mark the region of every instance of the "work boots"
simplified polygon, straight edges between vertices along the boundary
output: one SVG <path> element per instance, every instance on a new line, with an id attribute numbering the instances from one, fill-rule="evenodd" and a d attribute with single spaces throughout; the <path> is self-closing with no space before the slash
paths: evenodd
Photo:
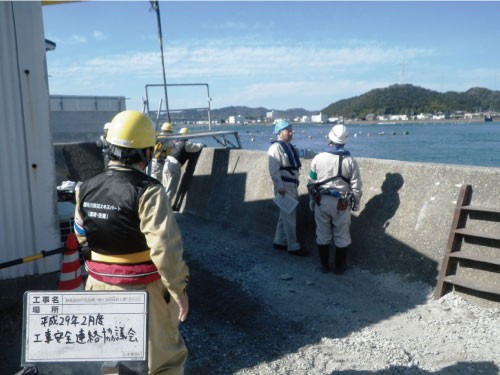
<path id="1" fill-rule="evenodd" d="M 319 256 L 322 268 L 322 272 L 324 273 L 328 273 L 330 271 L 329 260 L 330 245 L 321 245 L 317 245 L 319 252 Z"/>
<path id="2" fill-rule="evenodd" d="M 342 247 L 344 248 L 336 247 L 335 252 L 335 264 L 334 273 L 338 275 L 340 275 L 344 274 L 347 268 L 347 263 L 346 263 L 348 247 Z"/>

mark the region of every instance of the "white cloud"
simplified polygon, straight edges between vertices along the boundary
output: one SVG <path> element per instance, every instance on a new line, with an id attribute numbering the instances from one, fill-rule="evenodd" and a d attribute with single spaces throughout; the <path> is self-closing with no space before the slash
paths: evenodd
<path id="1" fill-rule="evenodd" d="M 207 29 L 214 30 L 244 30 L 245 32 L 257 30 L 261 29 L 263 27 L 262 23 L 257 21 L 252 23 L 241 21 L 236 21 L 227 21 L 223 23 L 217 24 L 212 23 L 205 26 Z M 274 25 L 274 22 L 271 23 L 266 25 L 266 29 Z"/>
<path id="2" fill-rule="evenodd" d="M 72 34 L 74 35 L 71 35 L 70 39 L 68 42 L 68 43 L 73 44 L 82 44 L 87 42 L 87 38 L 85 36 L 76 34 Z"/>
<path id="3" fill-rule="evenodd" d="M 100 31 L 93 31 L 92 36 L 93 34 L 93 38 L 99 41 L 107 40 L 108 38 L 109 37 L 102 32 Z"/>
<path id="4" fill-rule="evenodd" d="M 168 46 L 165 51 L 167 81 L 171 83 L 209 82 L 214 98 L 214 108 L 231 105 L 265 106 L 280 109 L 299 107 L 310 109 L 320 109 L 337 100 L 363 94 L 371 89 L 385 87 L 401 81 L 402 75 L 401 63 L 405 62 L 405 82 L 440 91 L 451 90 L 463 91 L 473 86 L 491 87 L 497 79 L 500 85 L 500 71 L 491 69 L 474 69 L 457 71 L 441 63 L 433 67 L 432 62 L 438 55 L 434 49 L 386 47 L 374 44 L 366 44 L 340 48 L 324 46 L 320 48 L 304 45 L 237 45 L 220 41 L 205 43 L 201 41 Z M 95 94 L 97 87 L 103 95 L 126 95 L 130 95 L 132 85 L 137 92 L 136 97 L 143 95 L 145 84 L 162 82 L 160 51 L 102 55 L 82 61 L 73 58 L 63 62 L 54 55 L 49 57 L 50 87 L 62 94 L 71 94 L 78 84 L 91 94 Z M 84 42 L 86 38 L 73 35 L 72 40 Z M 460 76 L 460 84 L 455 83 Z"/>
<path id="5" fill-rule="evenodd" d="M 340 80 L 329 80 L 327 81 L 299 81 L 258 83 L 249 85 L 229 94 L 223 93 L 217 100 L 219 106 L 237 105 L 260 106 L 265 106 L 269 108 L 282 109 L 301 107 L 311 110 L 319 110 L 338 100 L 359 95 L 378 87 L 386 87 L 393 82 L 381 81 L 362 81 Z"/>
<path id="6" fill-rule="evenodd" d="M 372 47 L 346 48 L 335 49 L 306 47 L 266 46 L 254 47 L 208 46 L 196 48 L 170 48 L 167 52 L 170 73 L 177 77 L 185 76 L 210 75 L 241 76 L 294 74 L 299 73 L 308 73 L 321 74 L 332 69 L 347 68 L 355 66 L 372 66 L 384 64 L 392 64 L 403 59 L 407 61 L 434 54 L 433 50 L 416 49 L 412 48 L 407 49 Z"/>

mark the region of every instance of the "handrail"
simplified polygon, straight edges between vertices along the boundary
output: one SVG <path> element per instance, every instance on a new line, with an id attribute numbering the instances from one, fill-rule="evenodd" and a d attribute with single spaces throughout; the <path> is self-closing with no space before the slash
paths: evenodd
<path id="1" fill-rule="evenodd" d="M 242 147 L 238 131 L 211 131 L 207 132 L 192 132 L 184 135 L 178 134 L 169 134 L 163 135 L 157 139 L 163 142 L 163 143 L 169 140 L 184 140 L 188 139 L 197 138 L 211 137 L 218 143 L 226 148 L 232 148 L 241 149 Z M 235 144 L 229 141 L 225 136 L 234 136 L 235 140 Z"/>

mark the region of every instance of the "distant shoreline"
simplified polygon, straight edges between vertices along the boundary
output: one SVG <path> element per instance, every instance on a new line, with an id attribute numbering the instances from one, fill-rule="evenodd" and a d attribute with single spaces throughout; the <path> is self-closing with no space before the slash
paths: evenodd
<path id="1" fill-rule="evenodd" d="M 435 123 L 458 124 L 468 124 L 489 123 L 479 119 L 462 120 L 452 119 L 445 119 L 441 120 L 406 120 L 384 121 L 372 121 L 358 120 L 360 121 L 349 120 L 344 122 L 345 125 L 378 125 L 421 124 Z M 224 123 L 222 124 L 217 124 L 217 126 L 236 126 L 234 125 L 249 126 L 261 125 L 266 126 L 272 126 L 275 124 L 272 122 L 263 122 L 259 123 L 233 124 Z M 320 125 L 327 125 L 329 124 L 333 126 L 338 123 L 324 123 L 296 122 L 290 121 L 290 124 L 295 125 L 309 124 Z M 491 123 L 500 123 L 500 118 L 493 118 L 493 121 Z"/>
<path id="2" fill-rule="evenodd" d="M 458 124 L 462 124 L 475 123 L 473 124 L 482 123 L 488 123 L 483 120 L 477 119 L 466 120 L 462 119 L 463 120 L 451 119 L 444 119 L 442 120 L 408 120 L 386 121 L 355 121 L 345 122 L 345 124 L 362 125 L 385 125 L 398 124 L 419 123 L 423 124 L 430 123 L 445 123 Z M 494 118 L 492 122 L 500 122 L 500 118 Z"/>

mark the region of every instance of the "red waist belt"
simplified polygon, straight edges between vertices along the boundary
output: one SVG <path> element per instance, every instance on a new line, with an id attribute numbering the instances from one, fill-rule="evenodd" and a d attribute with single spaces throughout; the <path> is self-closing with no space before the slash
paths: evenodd
<path id="1" fill-rule="evenodd" d="M 95 279 L 109 284 L 118 285 L 131 285 L 146 284 L 160 279 L 161 278 L 156 267 L 153 263 L 141 264 L 111 264 L 89 261 L 85 261 L 85 267 L 88 273 Z"/>

